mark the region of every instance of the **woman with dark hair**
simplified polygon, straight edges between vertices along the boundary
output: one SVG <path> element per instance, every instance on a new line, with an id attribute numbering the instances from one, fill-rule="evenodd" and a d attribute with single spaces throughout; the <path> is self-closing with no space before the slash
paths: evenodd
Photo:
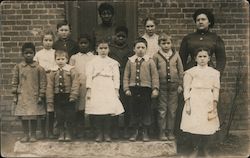
<path id="1" fill-rule="evenodd" d="M 209 9 L 197 9 L 193 15 L 193 19 L 196 25 L 197 29 L 197 31 L 189 34 L 184 37 L 181 43 L 180 50 L 179 49 L 181 59 L 183 63 L 184 69 L 185 70 L 189 69 L 196 65 L 194 54 L 194 52 L 197 48 L 201 47 L 205 47 L 209 48 L 211 53 L 211 57 L 215 55 L 216 62 L 216 66 L 214 66 L 213 62 L 211 61 L 209 62 L 209 66 L 215 67 L 222 75 L 226 62 L 225 48 L 223 40 L 215 33 L 214 32 L 210 32 L 210 27 L 211 29 L 214 25 L 214 16 Z M 190 61 L 188 61 L 188 56 L 192 57 Z"/>

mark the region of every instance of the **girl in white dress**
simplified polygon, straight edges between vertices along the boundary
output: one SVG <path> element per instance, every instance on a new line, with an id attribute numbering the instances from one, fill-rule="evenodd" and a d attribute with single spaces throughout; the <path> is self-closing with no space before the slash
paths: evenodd
<path id="1" fill-rule="evenodd" d="M 97 134 L 96 141 L 100 143 L 103 139 L 109 142 L 111 141 L 110 134 L 110 130 L 111 116 L 118 115 L 124 112 L 123 106 L 119 99 L 120 76 L 119 73 L 119 66 L 118 62 L 108 56 L 109 51 L 108 40 L 100 40 L 97 44 L 97 50 L 98 56 L 89 62 L 89 64 L 87 67 L 87 73 L 86 71 L 87 77 L 86 83 L 87 91 L 87 98 L 85 110 L 85 113 L 93 115 L 95 125 L 97 130 Z"/>
<path id="2" fill-rule="evenodd" d="M 208 67 L 208 63 L 210 59 L 209 54 L 209 50 L 205 48 L 200 48 L 195 51 L 197 66 L 194 67 L 188 70 L 184 73 L 184 96 L 185 104 L 182 115 L 181 126 L 180 128 L 185 132 L 191 133 L 192 142 L 194 146 L 194 150 L 192 154 L 197 155 L 200 150 L 203 154 L 207 154 L 207 144 L 209 137 L 219 130 L 219 120 L 217 112 L 217 105 L 219 96 L 220 82 L 220 72 L 211 67 Z"/>

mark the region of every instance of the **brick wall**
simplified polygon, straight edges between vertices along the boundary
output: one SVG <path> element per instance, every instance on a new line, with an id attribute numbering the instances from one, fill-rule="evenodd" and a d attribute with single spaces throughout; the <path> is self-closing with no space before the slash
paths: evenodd
<path id="1" fill-rule="evenodd" d="M 18 127 L 20 121 L 15 121 L 15 118 L 11 116 L 11 111 L 12 96 L 10 92 L 11 86 L 12 70 L 15 64 L 21 61 L 20 49 L 23 43 L 29 41 L 34 42 L 37 47 L 38 51 L 41 47 L 41 34 L 42 30 L 49 29 L 56 30 L 56 24 L 60 21 L 64 19 L 65 15 L 64 2 L 46 1 L 42 2 L 28 1 L 3 1 L 1 4 L 1 39 L 0 66 L 0 88 L 1 100 L 0 104 L 1 112 L 2 130 Z"/>
<path id="2" fill-rule="evenodd" d="M 171 34 L 174 38 L 174 43 L 178 51 L 183 36 L 191 32 L 195 31 L 195 26 L 192 19 L 192 15 L 196 8 L 205 8 L 212 9 L 216 19 L 214 28 L 211 30 L 218 33 L 224 41 L 226 47 L 227 63 L 225 71 L 222 77 L 222 84 L 220 108 L 222 121 L 227 122 L 233 96 L 235 95 L 236 85 L 235 85 L 239 70 L 238 66 L 240 62 L 243 65 L 240 70 L 241 78 L 239 87 L 240 89 L 240 94 L 236 101 L 238 106 L 235 118 L 232 125 L 232 129 L 247 129 L 249 120 L 249 111 L 247 90 L 249 81 L 247 69 L 249 64 L 249 10 L 249 6 L 244 0 L 155 0 L 153 3 L 152 0 L 138 0 L 138 33 L 140 36 L 143 32 L 142 19 L 148 14 L 153 14 L 159 20 L 158 31 L 165 31 Z M 54 1 L 47 2 L 13 1 L 5 1 L 1 3 L 1 40 L 0 45 L 1 49 L 0 56 L 1 64 L 0 75 L 0 88 L 1 100 L 0 104 L 2 125 L 4 130 L 10 127 L 15 127 L 19 124 L 10 113 L 10 105 L 12 98 L 10 91 L 10 87 L 12 74 L 11 71 L 14 65 L 20 61 L 21 57 L 19 51 L 23 42 L 28 41 L 34 41 L 38 49 L 41 47 L 40 38 L 41 31 L 48 28 L 55 30 L 56 23 L 65 18 L 64 2 Z"/>

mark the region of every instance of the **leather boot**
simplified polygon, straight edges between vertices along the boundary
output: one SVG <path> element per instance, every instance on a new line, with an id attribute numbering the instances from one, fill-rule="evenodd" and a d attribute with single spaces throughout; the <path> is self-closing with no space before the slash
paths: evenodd
<path id="1" fill-rule="evenodd" d="M 136 140 L 138 136 L 138 129 L 135 129 L 133 134 L 132 135 L 129 139 L 129 141 L 136 141 Z"/>
<path id="2" fill-rule="evenodd" d="M 95 140 L 97 142 L 99 142 L 103 141 L 103 134 L 101 130 L 99 129 L 97 129 L 97 136 Z"/>
<path id="3" fill-rule="evenodd" d="M 175 140 L 175 137 L 173 133 L 173 130 L 170 130 L 168 135 L 168 139 L 171 140 Z"/>
<path id="4" fill-rule="evenodd" d="M 36 136 L 37 122 L 36 120 L 31 120 L 31 131 L 30 142 L 36 142 L 37 140 Z"/>
<path id="5" fill-rule="evenodd" d="M 107 142 L 111 142 L 110 132 L 111 122 L 111 116 L 108 115 L 104 117 L 104 122 L 105 120 L 104 125 L 104 140 Z M 118 132 L 117 130 L 116 132 Z M 117 125 L 118 127 L 118 124 Z"/>
<path id="6" fill-rule="evenodd" d="M 64 130 L 63 129 L 59 129 L 59 134 L 58 141 L 64 141 L 65 137 L 64 139 Z"/>
<path id="7" fill-rule="evenodd" d="M 72 139 L 71 132 L 68 128 L 65 133 L 65 141 L 69 141 L 67 142 L 71 141 L 72 141 Z"/>
<path id="8" fill-rule="evenodd" d="M 159 140 L 163 141 L 167 141 L 168 139 L 166 136 L 165 131 L 162 129 L 160 129 L 159 134 Z"/>
<path id="9" fill-rule="evenodd" d="M 29 140 L 29 121 L 27 120 L 22 120 L 22 125 L 23 131 L 24 135 L 23 133 L 23 138 L 20 139 L 20 142 L 28 142 Z"/>
<path id="10" fill-rule="evenodd" d="M 148 142 L 149 140 L 148 132 L 148 128 L 146 126 L 145 128 L 144 126 L 142 135 L 142 139 L 144 142 Z"/>

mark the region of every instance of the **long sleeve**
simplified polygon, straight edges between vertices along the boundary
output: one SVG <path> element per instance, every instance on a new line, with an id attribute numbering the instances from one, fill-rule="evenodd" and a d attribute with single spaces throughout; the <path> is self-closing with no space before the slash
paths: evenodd
<path id="1" fill-rule="evenodd" d="M 55 76 L 55 72 L 51 71 L 48 78 L 47 82 L 46 97 L 47 103 L 52 103 L 53 105 L 54 101 L 54 83 L 55 85 L 54 81 L 55 82 L 54 78 Z"/>
<path id="2" fill-rule="evenodd" d="M 120 87 L 120 75 L 118 63 L 117 63 L 113 65 L 113 75 L 114 87 L 117 89 L 121 88 Z"/>
<path id="3" fill-rule="evenodd" d="M 192 80 L 192 76 L 187 72 L 185 72 L 183 81 L 184 93 L 183 91 L 184 95 L 183 93 L 184 97 L 184 100 L 186 100 L 190 98 L 190 92 Z"/>
<path id="4" fill-rule="evenodd" d="M 159 89 L 159 75 L 154 61 L 151 59 L 150 64 L 150 71 L 152 79 L 152 89 Z"/>
<path id="5" fill-rule="evenodd" d="M 16 91 L 18 91 L 19 77 L 19 70 L 18 65 L 16 65 L 13 70 L 12 86 L 12 92 L 13 94 L 17 94 L 18 92 Z"/>
<path id="6" fill-rule="evenodd" d="M 92 64 L 90 63 L 86 68 L 86 88 L 92 88 L 92 83 L 93 69 L 94 69 Z"/>
<path id="7" fill-rule="evenodd" d="M 131 73 L 130 75 L 131 72 L 130 67 L 130 62 L 128 61 L 125 68 L 123 80 L 123 87 L 124 91 L 130 90 L 129 89 L 129 81 L 130 77 Z"/>
<path id="8" fill-rule="evenodd" d="M 214 80 L 213 89 L 213 98 L 216 102 L 217 101 L 219 100 L 219 96 L 220 84 L 220 73 L 218 73 L 220 72 L 216 73 Z"/>
<path id="9" fill-rule="evenodd" d="M 41 67 L 39 67 L 39 85 L 40 83 L 39 90 L 39 96 L 41 97 L 45 97 L 47 82 L 46 73 L 44 69 Z"/>
<path id="10" fill-rule="evenodd" d="M 225 48 L 223 40 L 218 36 L 216 43 L 215 53 L 216 63 L 216 69 L 222 74 L 224 70 L 226 62 L 226 59 Z"/>
<path id="11" fill-rule="evenodd" d="M 79 75 L 75 69 L 73 67 L 70 71 L 72 84 L 71 85 L 70 100 L 70 101 L 73 100 L 75 101 L 75 99 L 76 101 L 79 95 L 80 82 Z"/>
<path id="12" fill-rule="evenodd" d="M 181 43 L 179 52 L 182 63 L 184 70 L 188 69 L 187 68 L 187 62 L 189 54 L 187 46 L 187 37 L 185 36 L 182 41 Z"/>
<path id="13" fill-rule="evenodd" d="M 75 55 L 71 56 L 69 63 L 70 65 L 74 66 L 75 64 L 75 56 L 73 56 Z"/>
<path id="14" fill-rule="evenodd" d="M 178 73 L 179 81 L 179 85 L 182 85 L 183 83 L 183 72 L 184 74 L 183 65 L 181 59 L 178 53 L 177 58 L 177 65 Z"/>

